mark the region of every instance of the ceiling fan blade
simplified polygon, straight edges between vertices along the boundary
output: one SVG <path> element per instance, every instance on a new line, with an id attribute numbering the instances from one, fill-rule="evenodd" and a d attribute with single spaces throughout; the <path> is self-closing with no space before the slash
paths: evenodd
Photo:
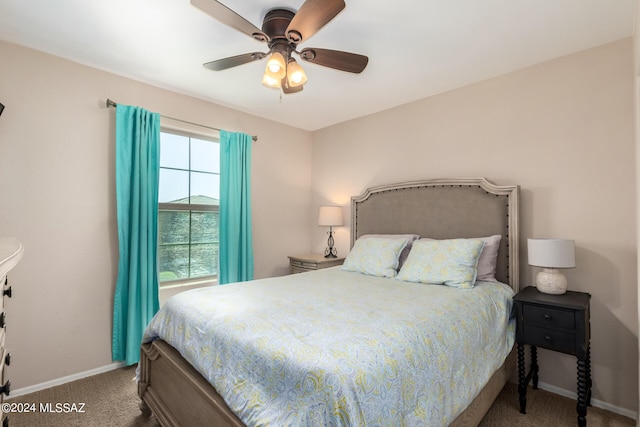
<path id="1" fill-rule="evenodd" d="M 354 73 L 361 73 L 366 67 L 368 63 L 368 57 L 366 56 L 342 51 L 326 49 L 312 48 L 305 48 L 300 53 L 300 57 L 305 61 L 343 71 Z"/>
<path id="2" fill-rule="evenodd" d="M 303 85 L 301 85 L 294 87 L 289 86 L 288 82 L 286 77 L 284 78 L 283 78 L 281 82 L 281 86 L 283 91 L 283 93 L 288 94 L 295 93 L 299 92 L 303 90 Z"/>
<path id="3" fill-rule="evenodd" d="M 235 12 L 216 0 L 191 0 L 191 4 L 214 18 L 224 24 L 250 36 L 261 42 L 269 42 L 269 37 L 257 27 Z"/>
<path id="4" fill-rule="evenodd" d="M 219 71 L 223 70 L 248 63 L 253 61 L 262 59 L 267 56 L 267 53 L 259 52 L 253 52 L 225 58 L 213 61 L 203 64 L 204 67 L 215 71 Z"/>
<path id="5" fill-rule="evenodd" d="M 340 12 L 345 8 L 345 2 L 342 0 L 307 0 L 302 5 L 289 24 L 285 33 L 288 39 L 293 42 L 298 43 L 309 38 L 334 18 Z"/>

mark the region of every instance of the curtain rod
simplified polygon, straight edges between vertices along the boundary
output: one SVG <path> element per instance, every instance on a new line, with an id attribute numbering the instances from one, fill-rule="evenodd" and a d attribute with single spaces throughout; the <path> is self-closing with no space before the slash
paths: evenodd
<path id="1" fill-rule="evenodd" d="M 163 115 L 161 114 L 160 116 L 168 119 L 184 123 L 201 127 L 213 130 L 220 131 L 221 131 L 221 129 L 204 125 L 184 120 L 168 116 Z M 111 100 L 112 99 L 107 99 L 106 102 L 107 107 L 117 107 L 117 103 Z M 254 142 L 258 140 L 258 138 L 255 134 L 252 138 Z"/>

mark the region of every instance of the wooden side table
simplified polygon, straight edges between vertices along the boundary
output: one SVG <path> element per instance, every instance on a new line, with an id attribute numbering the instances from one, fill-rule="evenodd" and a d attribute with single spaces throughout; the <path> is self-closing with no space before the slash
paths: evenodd
<path id="1" fill-rule="evenodd" d="M 578 393 L 577 416 L 579 426 L 586 426 L 587 406 L 590 406 L 591 394 L 590 332 L 590 293 L 568 291 L 560 296 L 541 293 L 534 287 L 527 287 L 514 296 L 514 307 L 517 318 L 516 337 L 518 357 L 518 365 L 520 412 L 526 414 L 526 392 L 529 381 L 533 378 L 533 388 L 537 390 L 538 380 L 537 347 L 543 348 L 577 356 Z M 531 348 L 531 364 L 529 373 L 525 375 L 524 347 L 527 343 Z"/>
<path id="2" fill-rule="evenodd" d="M 325 258 L 324 254 L 308 254 L 310 255 L 292 256 L 287 256 L 290 260 L 290 267 L 291 273 L 298 273 L 321 269 L 341 265 L 343 264 L 345 258 Z"/>

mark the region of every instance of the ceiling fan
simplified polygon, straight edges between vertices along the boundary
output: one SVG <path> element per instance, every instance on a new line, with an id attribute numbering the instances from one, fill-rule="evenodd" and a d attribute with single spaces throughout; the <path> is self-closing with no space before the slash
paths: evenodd
<path id="1" fill-rule="evenodd" d="M 225 58 L 205 63 L 204 67 L 215 71 L 219 71 L 269 57 L 262 82 L 265 86 L 280 89 L 285 93 L 295 93 L 301 91 L 307 79 L 303 69 L 291 55 L 295 53 L 304 61 L 335 69 L 353 73 L 361 73 L 367 65 L 369 57 L 349 52 L 316 48 L 305 48 L 298 52 L 297 45 L 307 40 L 329 22 L 345 8 L 345 2 L 341 0 L 306 0 L 297 12 L 281 8 L 272 9 L 265 15 L 261 29 L 216 0 L 191 0 L 191 4 L 223 23 L 261 42 L 266 43 L 269 48 L 268 52 L 253 52 Z"/>

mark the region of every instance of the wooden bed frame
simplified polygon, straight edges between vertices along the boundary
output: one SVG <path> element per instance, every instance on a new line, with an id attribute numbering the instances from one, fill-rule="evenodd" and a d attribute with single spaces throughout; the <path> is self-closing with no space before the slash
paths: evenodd
<path id="1" fill-rule="evenodd" d="M 497 186 L 483 178 L 457 178 L 407 182 L 370 188 L 359 196 L 352 198 L 351 245 L 360 236 L 366 234 L 400 234 L 415 233 L 421 236 L 439 239 L 461 237 L 482 237 L 502 234 L 496 273 L 497 280 L 509 284 L 517 293 L 519 286 L 519 239 L 518 220 L 519 186 Z M 178 351 L 162 340 L 141 345 L 141 355 L 138 391 L 141 401 L 140 407 L 144 414 L 153 414 L 163 426 L 244 426 L 212 386 L 187 362 L 182 358 Z M 515 369 L 515 359 L 513 350 L 502 366 L 496 371 L 480 393 L 451 426 L 477 426 Z"/>

